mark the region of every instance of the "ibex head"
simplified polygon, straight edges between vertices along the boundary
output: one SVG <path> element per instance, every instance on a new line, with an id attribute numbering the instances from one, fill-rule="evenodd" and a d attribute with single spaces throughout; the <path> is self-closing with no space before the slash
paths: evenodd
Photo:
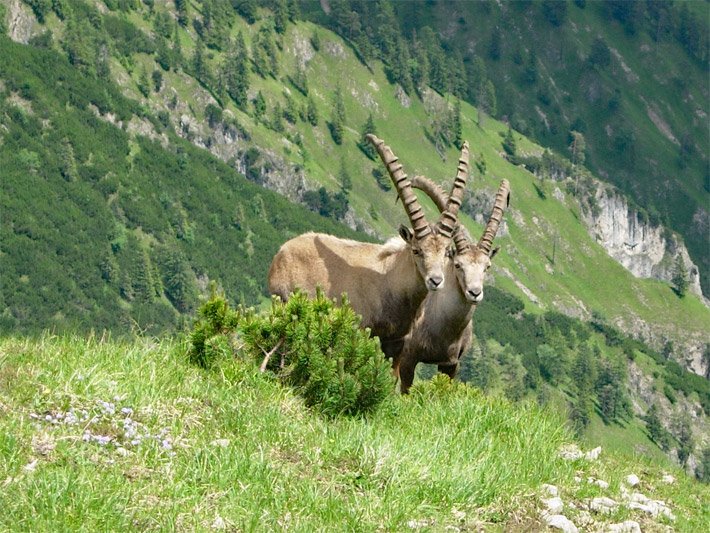
<path id="1" fill-rule="evenodd" d="M 504 179 L 499 187 L 493 209 L 482 236 L 476 245 L 466 230 L 460 224 L 456 229 L 453 237 L 454 247 L 449 253 L 461 292 L 464 298 L 472 303 L 479 303 L 483 298 L 483 284 L 486 271 L 490 268 L 492 259 L 500 248 L 492 248 L 492 243 L 498 230 L 504 211 L 509 206 L 510 190 L 509 182 Z M 412 181 L 412 186 L 422 190 L 430 196 L 440 210 L 446 206 L 446 196 L 443 190 L 436 184 L 427 178 L 417 175 Z"/>
<path id="2" fill-rule="evenodd" d="M 373 144 L 386 167 L 411 222 L 412 228 L 400 227 L 400 236 L 410 245 L 416 266 L 428 290 L 437 290 L 443 286 L 447 250 L 451 242 L 454 230 L 457 225 L 457 217 L 468 175 L 468 147 L 465 143 L 452 190 L 441 212 L 441 216 L 436 223 L 431 224 L 427 221 L 409 180 L 397 158 L 384 141 L 369 133 L 366 138 Z"/>

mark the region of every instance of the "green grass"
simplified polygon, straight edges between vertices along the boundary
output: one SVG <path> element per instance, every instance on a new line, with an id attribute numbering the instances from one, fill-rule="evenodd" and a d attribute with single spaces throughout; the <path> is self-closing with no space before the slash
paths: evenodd
<path id="1" fill-rule="evenodd" d="M 220 522 L 239 530 L 274 531 L 353 530 L 401 530 L 415 523 L 437 532 L 451 526 L 470 528 L 539 524 L 535 497 L 542 483 L 558 484 L 569 498 L 584 498 L 592 488 L 574 483 L 573 475 L 605 476 L 616 487 L 621 476 L 635 468 L 644 469 L 650 490 L 662 473 L 658 468 L 632 463 L 616 469 L 605 462 L 563 461 L 557 451 L 571 438 L 558 418 L 532 404 L 516 404 L 441 380 L 419 387 L 408 397 L 393 396 L 373 417 L 327 420 L 314 414 L 272 378 L 243 363 L 229 360 L 210 373 L 187 364 L 184 343 L 167 340 L 141 340 L 132 344 L 89 338 L 43 336 L 37 339 L 8 338 L 0 340 L 0 529 L 12 531 L 101 530 L 206 530 Z M 708 517 L 700 504 L 708 490 L 677 471 L 678 483 L 665 495 L 683 529 L 691 530 Z M 76 424 L 66 420 L 70 410 L 79 418 Z M 107 444 L 97 443 L 97 436 L 110 437 Z"/>

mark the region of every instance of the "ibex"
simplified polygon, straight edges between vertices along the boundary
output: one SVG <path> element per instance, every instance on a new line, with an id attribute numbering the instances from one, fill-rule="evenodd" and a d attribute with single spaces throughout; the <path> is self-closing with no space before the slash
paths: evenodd
<path id="1" fill-rule="evenodd" d="M 411 325 L 417 310 L 428 292 L 440 289 L 445 281 L 446 254 L 451 241 L 468 174 L 468 152 L 465 144 L 451 193 L 444 205 L 439 220 L 434 224 L 429 224 L 398 159 L 384 142 L 373 135 L 367 135 L 368 139 L 376 148 L 395 186 L 413 228 L 401 226 L 399 232 L 402 242 L 395 238 L 382 245 L 346 240 L 325 234 L 307 233 L 294 238 L 284 244 L 274 257 L 268 275 L 269 292 L 286 300 L 291 292 L 299 288 L 313 296 L 319 286 L 329 298 L 339 298 L 345 293 L 353 309 L 362 316 L 361 326 L 370 328 L 372 336 L 379 336 L 384 355 L 394 358 L 401 351 L 403 340 Z"/>
<path id="2" fill-rule="evenodd" d="M 416 365 L 421 362 L 439 365 L 437 369 L 453 378 L 457 372 L 460 359 L 470 346 L 473 332 L 471 319 L 477 305 L 483 298 L 483 278 L 499 248 L 492 249 L 492 244 L 506 208 L 509 204 L 510 190 L 508 181 L 503 179 L 498 190 L 493 209 L 482 236 L 475 245 L 465 229 L 459 225 L 453 234 L 454 250 L 448 262 L 443 286 L 439 291 L 427 295 L 415 318 L 410 331 L 405 338 L 401 355 L 393 362 L 401 380 L 400 389 L 403 394 L 407 393 L 413 381 Z M 411 181 L 413 186 L 426 192 L 434 201 L 440 210 L 447 204 L 444 191 L 436 184 L 424 177 L 418 176 Z"/>

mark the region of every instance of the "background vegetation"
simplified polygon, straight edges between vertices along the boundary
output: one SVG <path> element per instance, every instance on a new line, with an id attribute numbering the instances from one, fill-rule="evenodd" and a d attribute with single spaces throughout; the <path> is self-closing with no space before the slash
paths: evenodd
<path id="1" fill-rule="evenodd" d="M 704 101 L 703 31 L 692 4 L 548 2 L 507 4 L 461 3 L 468 11 L 454 17 L 444 2 L 332 2 L 328 17 L 315 2 L 104 2 L 106 9 L 82 0 L 26 1 L 38 22 L 27 46 L 0 36 L 0 145 L 1 179 L 0 332 L 35 334 L 42 330 L 155 334 L 185 329 L 212 280 L 233 305 L 264 303 L 267 266 L 281 242 L 309 229 L 370 240 L 364 229 L 386 237 L 405 218 L 379 162 L 362 142 L 364 134 L 377 131 L 403 159 L 407 171 L 448 181 L 461 139 L 469 139 L 473 148 L 473 191 L 467 197 L 462 222 L 476 235 L 475 216 L 487 216 L 487 199 L 503 176 L 512 182 L 513 202 L 486 298 L 475 315 L 477 342 L 460 377 L 493 394 L 554 407 L 582 438 L 633 453 L 636 449 L 663 461 L 662 449 L 703 478 L 708 382 L 679 366 L 686 354 L 680 342 L 707 338 L 710 313 L 694 295 L 679 299 L 666 283 L 635 279 L 596 244 L 580 222 L 583 210 L 596 207 L 585 193 L 594 187 L 582 163 L 635 195 L 649 220 L 666 222 L 683 233 L 704 275 L 708 270 L 691 232 L 704 230 L 702 215 L 691 228 L 687 219 L 708 195 L 699 184 L 705 178 L 707 133 L 694 108 Z M 639 370 L 653 392 L 643 399 L 628 390 L 629 372 Z M 306 184 L 283 188 L 300 206 L 264 187 L 297 176 Z M 672 18 L 671 28 L 650 36 L 653 9 Z M 680 144 L 673 143 L 650 121 L 648 109 L 661 114 Z M 623 5 L 639 6 L 634 31 L 624 29 Z M 653 348 L 617 330 L 648 332 Z M 527 133 L 558 152 L 544 150 L 520 134 Z M 679 37 L 681 12 L 686 29 L 696 41 Z M 480 36 L 472 44 L 463 35 Z"/>

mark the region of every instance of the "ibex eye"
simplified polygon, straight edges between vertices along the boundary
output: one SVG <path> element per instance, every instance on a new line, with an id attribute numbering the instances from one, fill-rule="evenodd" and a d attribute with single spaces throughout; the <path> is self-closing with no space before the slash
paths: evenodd
<path id="1" fill-rule="evenodd" d="M 415 255 L 419 255 L 420 253 L 420 251 L 416 249 L 412 249 L 412 253 Z"/>
<path id="2" fill-rule="evenodd" d="M 455 268 L 459 269 L 461 268 L 461 264 L 459 263 L 455 263 Z"/>

